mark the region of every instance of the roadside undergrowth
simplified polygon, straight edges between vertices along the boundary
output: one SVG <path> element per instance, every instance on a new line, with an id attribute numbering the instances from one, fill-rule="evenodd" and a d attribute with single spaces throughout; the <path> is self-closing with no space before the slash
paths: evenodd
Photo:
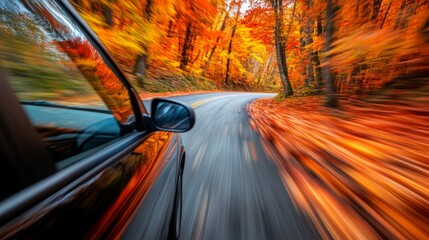
<path id="1" fill-rule="evenodd" d="M 260 133 L 265 151 L 276 163 L 285 185 L 298 208 L 302 210 L 312 220 L 324 239 L 377 239 L 381 238 L 396 239 L 423 239 L 429 236 L 429 180 L 429 101 L 398 103 L 393 102 L 345 101 L 341 102 L 341 110 L 332 110 L 321 105 L 322 99 L 318 96 L 287 99 L 279 102 L 272 99 L 264 99 L 256 100 L 247 107 L 251 117 L 250 125 Z"/>

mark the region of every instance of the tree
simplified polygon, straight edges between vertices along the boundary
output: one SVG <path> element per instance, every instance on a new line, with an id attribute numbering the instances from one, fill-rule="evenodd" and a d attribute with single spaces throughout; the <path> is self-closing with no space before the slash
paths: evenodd
<path id="1" fill-rule="evenodd" d="M 322 75 L 322 71 L 320 57 L 320 51 L 316 49 L 314 49 L 313 52 L 314 61 L 316 76 L 317 83 L 317 87 L 319 90 L 321 89 L 323 84 Z M 322 20 L 322 18 L 320 14 L 317 18 L 316 29 L 316 35 L 317 37 L 321 37 L 323 33 Z"/>
<path id="2" fill-rule="evenodd" d="M 302 37 L 303 39 L 303 45 L 307 48 L 305 51 L 308 64 L 307 64 L 306 68 L 302 68 L 306 70 L 305 81 L 304 85 L 307 87 L 312 83 L 314 82 L 314 68 L 315 54 L 313 50 L 312 49 L 313 37 L 312 39 L 313 28 L 312 24 L 313 26 L 314 21 L 311 13 L 312 9 L 312 0 L 306 0 L 305 2 L 305 6 L 304 11 L 306 12 L 307 18 L 305 22 L 304 20 L 303 32 L 304 36 Z"/>
<path id="3" fill-rule="evenodd" d="M 208 69 L 214 53 L 219 43 L 221 37 L 220 36 L 217 36 L 214 44 L 204 65 L 204 67 L 202 75 L 205 76 L 206 72 Z M 229 12 L 231 7 L 229 6 L 227 10 L 225 12 L 221 26 L 219 31 L 222 33 L 225 30 L 227 21 L 229 16 Z"/>
<path id="4" fill-rule="evenodd" d="M 179 59 L 180 64 L 179 68 L 186 71 L 188 64 L 193 62 L 193 52 L 198 44 L 197 39 L 201 38 L 202 34 L 211 24 L 217 13 L 217 9 L 218 1 L 200 1 L 180 0 L 183 2 L 175 4 L 176 12 L 177 12 L 176 19 L 178 31 L 179 48 L 180 52 Z"/>
<path id="5" fill-rule="evenodd" d="M 274 37 L 278 65 L 280 77 L 282 82 L 285 97 L 292 96 L 293 94 L 293 90 L 289 78 L 287 61 L 286 56 L 286 45 L 287 37 L 284 33 L 283 19 L 284 15 L 283 6 L 283 0 L 270 0 L 274 13 L 275 22 Z M 294 4 L 294 9 L 296 6 L 296 1 Z M 292 21 L 293 19 L 289 20 Z"/>
<path id="6" fill-rule="evenodd" d="M 228 46 L 228 56 L 226 66 L 225 85 L 228 85 L 229 79 L 230 70 L 231 58 L 232 47 L 233 41 L 237 27 L 240 15 L 241 6 L 242 4 L 242 0 L 240 0 L 236 3 L 237 5 L 237 9 L 235 19 L 232 27 L 231 34 Z"/>
<path id="7" fill-rule="evenodd" d="M 332 48 L 334 35 L 334 30 L 335 6 L 336 6 L 334 2 L 332 2 L 336 0 L 327 0 L 326 15 L 326 28 L 325 37 L 324 50 L 326 54 L 324 61 L 325 63 L 323 68 L 322 68 L 324 80 L 326 84 L 326 93 L 327 99 L 325 104 L 329 107 L 337 107 L 338 101 L 336 94 L 335 83 L 335 76 L 333 72 L 330 60 L 331 60 L 331 53 L 329 52 Z"/>
<path id="8" fill-rule="evenodd" d="M 143 53 L 137 55 L 137 57 L 135 67 L 135 71 L 134 71 L 136 75 L 138 84 L 140 88 L 144 88 L 144 79 L 146 76 L 147 67 L 148 55 L 148 44 L 144 43 L 143 45 L 142 43 Z M 143 15 L 146 22 L 150 23 L 153 9 L 152 8 L 152 1 L 154 0 L 146 0 L 146 1 L 144 9 L 144 13 Z"/>

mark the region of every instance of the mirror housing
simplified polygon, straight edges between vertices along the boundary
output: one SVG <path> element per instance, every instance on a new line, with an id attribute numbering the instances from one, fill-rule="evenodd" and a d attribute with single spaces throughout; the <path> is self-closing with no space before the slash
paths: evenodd
<path id="1" fill-rule="evenodd" d="M 179 101 L 169 99 L 161 98 L 156 98 L 152 100 L 151 109 L 151 121 L 156 130 L 159 130 L 173 132 L 185 132 L 189 130 L 194 126 L 195 122 L 195 114 L 193 109 L 188 105 Z"/>

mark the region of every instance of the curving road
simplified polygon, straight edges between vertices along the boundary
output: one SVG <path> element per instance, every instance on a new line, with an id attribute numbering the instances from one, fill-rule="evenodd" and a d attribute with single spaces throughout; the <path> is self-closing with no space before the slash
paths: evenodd
<path id="1" fill-rule="evenodd" d="M 187 103 L 193 107 L 196 113 L 196 124 L 192 130 L 181 135 L 187 152 L 183 186 L 184 194 L 181 239 L 314 239 L 319 238 L 312 225 L 307 220 L 304 215 L 295 208 L 289 195 L 284 186 L 274 163 L 267 158 L 261 146 L 259 135 L 250 128 L 246 109 L 246 105 L 255 99 L 274 95 L 248 93 L 215 93 L 175 97 L 173 98 Z"/>

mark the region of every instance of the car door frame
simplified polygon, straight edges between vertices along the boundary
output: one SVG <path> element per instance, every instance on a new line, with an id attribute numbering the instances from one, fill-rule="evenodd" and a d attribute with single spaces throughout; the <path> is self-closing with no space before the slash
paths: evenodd
<path id="1" fill-rule="evenodd" d="M 137 130 L 122 137 L 115 142 L 109 144 L 109 148 L 93 154 L 70 166 L 53 174 L 6 198 L 0 204 L 0 227 L 27 211 L 56 192 L 74 188 L 85 181 L 101 172 L 105 169 L 113 165 L 150 137 L 150 133 L 153 129 L 145 129 L 148 120 L 147 112 L 142 103 L 136 91 L 95 34 L 75 10 L 71 4 L 64 0 L 58 0 L 56 1 L 80 29 L 91 43 L 106 63 L 120 80 L 128 91 L 131 103 L 135 114 L 134 123 L 130 123 L 130 127 Z M 180 158 L 183 153 L 183 148 L 176 148 L 181 150 L 177 153 Z M 181 164 L 177 161 L 177 174 Z M 172 144 L 179 144 L 176 140 Z"/>
<path id="2" fill-rule="evenodd" d="M 68 1 L 66 0 L 55 0 L 70 17 L 82 31 L 103 59 L 105 62 L 124 85 L 124 86 L 128 91 L 131 102 L 135 115 L 135 123 L 137 131 L 144 131 L 145 121 L 143 116 L 148 114 L 145 108 L 136 91 L 132 85 L 128 80 L 123 72 L 115 62 L 112 57 L 97 36 Z"/>

